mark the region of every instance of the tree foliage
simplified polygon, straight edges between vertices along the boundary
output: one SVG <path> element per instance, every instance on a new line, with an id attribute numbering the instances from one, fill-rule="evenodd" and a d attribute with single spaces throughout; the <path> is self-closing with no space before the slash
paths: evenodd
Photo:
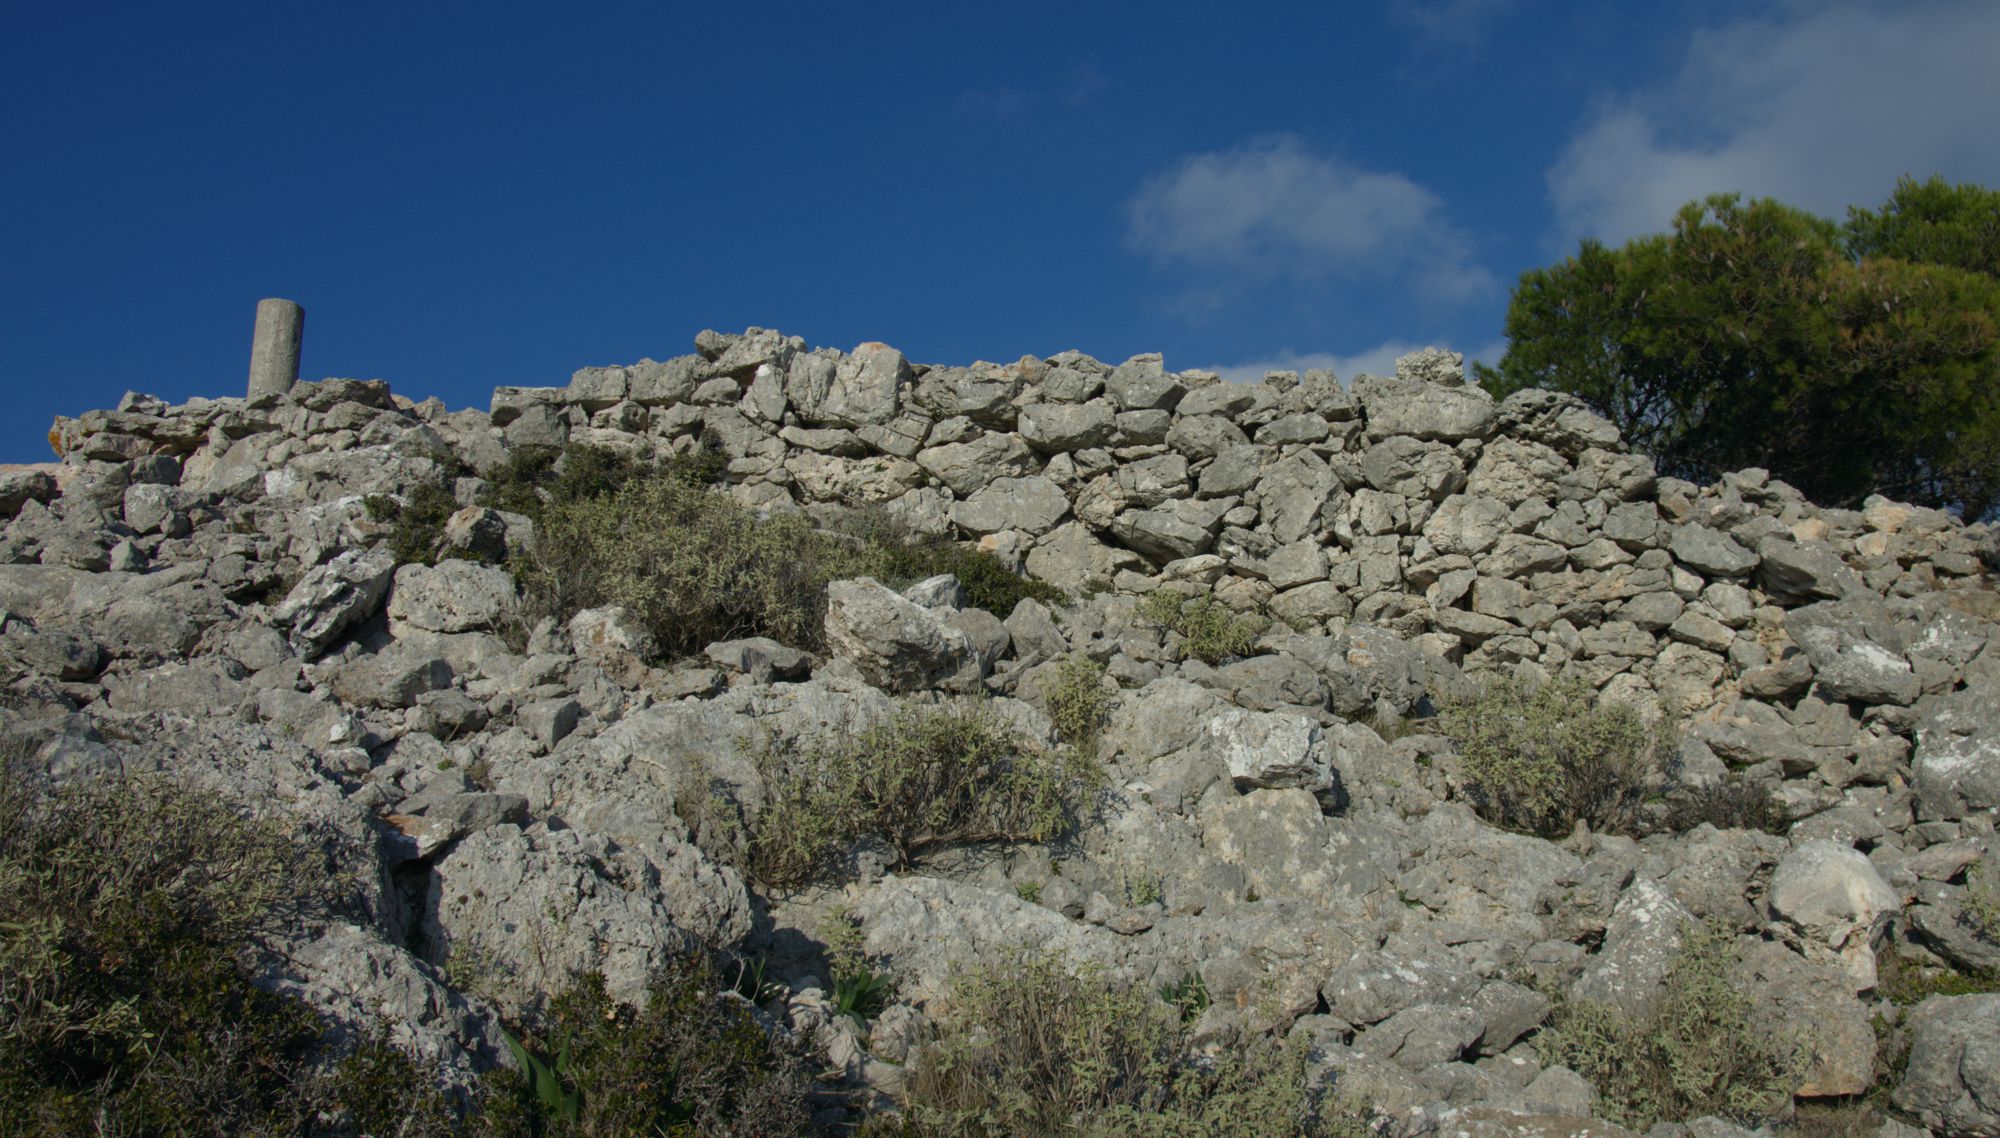
<path id="1" fill-rule="evenodd" d="M 1825 504 L 1854 505 L 1872 492 L 1982 515 L 2000 502 L 2000 383 L 2000 192 L 1905 181 L 1882 211 L 1855 210 L 1845 227 L 1768 199 L 1718 195 L 1683 207 L 1669 233 L 1640 237 L 1615 250 L 1589 239 L 1564 263 L 1523 273 L 1506 320 L 1511 347 L 1497 369 L 1481 368 L 1483 382 L 1498 396 L 1531 386 L 1569 391 L 1592 403 L 1669 474 L 1703 481 L 1740 467 L 1763 466 Z"/>

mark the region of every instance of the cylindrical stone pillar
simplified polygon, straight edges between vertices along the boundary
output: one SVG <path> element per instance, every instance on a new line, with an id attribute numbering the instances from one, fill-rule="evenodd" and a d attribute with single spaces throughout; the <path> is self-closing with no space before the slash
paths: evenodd
<path id="1" fill-rule="evenodd" d="M 297 381 L 302 338 L 304 314 L 301 306 L 293 301 L 279 298 L 266 298 L 257 305 L 248 382 L 248 396 L 252 399 L 266 393 L 283 395 Z"/>

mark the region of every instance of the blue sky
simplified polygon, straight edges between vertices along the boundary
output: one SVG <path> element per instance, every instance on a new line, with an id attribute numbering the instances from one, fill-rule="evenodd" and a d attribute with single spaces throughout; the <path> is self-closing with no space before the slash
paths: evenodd
<path id="1" fill-rule="evenodd" d="M 768 326 L 839 348 L 882 339 L 922 362 L 957 363 L 1079 348 L 1110 361 L 1161 350 L 1172 368 L 1381 370 L 1401 350 L 1436 342 L 1491 360 L 1500 352 L 1507 292 L 1522 270 L 1559 259 L 1586 233 L 1614 241 L 1664 227 L 1678 203 L 1714 191 L 1767 195 L 1838 217 L 1848 203 L 1880 204 L 1902 173 L 2000 185 L 2000 3 L 1534 3 L 1529 0 L 1397 0 L 1373 5 L 1061 4 L 303 4 L 11 5 L 0 52 L 0 378 L 11 413 L 0 421 L 0 461 L 44 460 L 48 422 L 143 390 L 172 399 L 242 392 L 255 300 L 284 295 L 307 307 L 303 375 L 383 377 L 401 394 L 481 407 L 495 384 L 562 384 L 576 367 L 687 353 L 697 330 Z"/>

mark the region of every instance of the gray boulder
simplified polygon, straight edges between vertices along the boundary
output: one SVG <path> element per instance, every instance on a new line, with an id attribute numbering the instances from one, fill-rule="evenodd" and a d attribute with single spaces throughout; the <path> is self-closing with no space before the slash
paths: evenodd
<path id="1" fill-rule="evenodd" d="M 1105 392 L 1123 411 L 1146 410 L 1173 410 L 1186 392 L 1185 385 L 1177 378 L 1165 372 L 1160 354 L 1154 353 L 1136 356 L 1117 367 L 1105 381 Z"/>
<path id="2" fill-rule="evenodd" d="M 1071 504 L 1060 488 L 1046 477 L 1033 476 L 1022 478 L 998 477 L 967 498 L 952 505 L 950 515 L 952 522 L 969 533 L 980 536 L 1004 530 L 1015 530 L 1039 536 L 1053 529 L 1068 516 Z"/>
<path id="3" fill-rule="evenodd" d="M 1955 821 L 1977 811 L 1990 811 L 2000 806 L 2000 728 L 1989 728 L 1960 736 L 1935 727 L 1922 731 L 1912 761 L 1912 781 L 1921 818 Z"/>
<path id="4" fill-rule="evenodd" d="M 1611 449 L 1621 446 L 1620 436 L 1615 425 L 1592 410 L 1580 398 L 1566 393 L 1531 388 L 1516 392 L 1500 402 L 1496 409 L 1497 433 L 1536 442 L 1572 458 L 1592 448 Z"/>
<path id="5" fill-rule="evenodd" d="M 384 547 L 346 551 L 308 572 L 270 614 L 273 624 L 290 630 L 291 643 L 303 658 L 312 659 L 326 651 L 346 630 L 375 613 L 389 587 L 396 567 L 393 555 Z"/>
<path id="6" fill-rule="evenodd" d="M 1650 880 L 1641 879 L 1628 888 L 1618 901 L 1600 951 L 1591 958 L 1569 993 L 1570 998 L 1607 1004 L 1628 1016 L 1641 1017 L 1649 1013 L 1661 992 L 1671 964 L 1683 941 L 1682 928 L 1695 918 L 1666 891 Z"/>
<path id="7" fill-rule="evenodd" d="M 233 661 L 216 656 L 186 662 L 168 661 L 148 669 L 105 677 L 107 701 L 112 709 L 123 714 L 166 713 L 214 715 L 222 718 L 233 714 L 251 698 L 251 689 L 243 682 L 245 671 Z"/>
<path id="8" fill-rule="evenodd" d="M 596 661 L 602 666 L 621 665 L 630 660 L 645 661 L 658 657 L 660 651 L 657 639 L 629 609 L 613 605 L 580 610 L 569 621 L 565 630 L 571 644 L 579 656 Z"/>
<path id="9" fill-rule="evenodd" d="M 487 971 L 484 988 L 503 1008 L 513 1011 L 534 1006 L 544 993 L 560 990 L 574 973 L 601 971 L 614 998 L 643 1003 L 648 977 L 671 957 L 703 943 L 727 947 L 749 931 L 748 899 L 734 874 L 714 868 L 693 846 L 681 844 L 665 865 L 640 852 L 580 830 L 522 829 L 505 823 L 468 834 L 435 863 L 426 902 L 424 933 L 431 963 L 441 966 L 452 960 Z"/>
<path id="10" fill-rule="evenodd" d="M 1921 694 L 1921 684 L 1905 656 L 1848 627 L 1787 618 L 1787 631 L 1804 650 L 1812 665 L 1816 685 L 1829 699 L 1870 704 L 1909 705 Z"/>
<path id="11" fill-rule="evenodd" d="M 1037 450 L 1045 452 L 1071 451 L 1103 445 L 1111 439 L 1114 429 L 1114 408 L 1102 399 L 1080 404 L 1033 403 L 1020 408 L 1017 425 L 1020 437 Z"/>
<path id="12" fill-rule="evenodd" d="M 1336 783 L 1331 750 L 1319 724 L 1302 715 L 1254 711 L 1234 707 L 1212 718 L 1206 728 L 1238 788 L 1295 788 L 1317 793 L 1331 790 Z"/>
<path id="13" fill-rule="evenodd" d="M 1861 590 L 1863 586 L 1858 576 L 1829 548 L 1820 544 L 1802 544 L 1771 535 L 1758 544 L 1759 561 L 1756 576 L 1759 585 L 1779 603 L 1793 604 L 1825 599 L 1839 599 Z"/>
<path id="14" fill-rule="evenodd" d="M 337 923 L 304 940 L 292 942 L 263 960 L 255 982 L 270 991 L 299 998 L 336 1025 L 338 1035 L 353 1046 L 385 1034 L 389 1044 L 410 1058 L 449 1095 L 464 1102 L 480 1095 L 483 1072 L 508 1061 L 499 1016 L 482 1000 L 450 988 L 435 971 L 401 948 L 386 943 L 368 929 Z"/>
<path id="15" fill-rule="evenodd" d="M 911 370 L 901 351 L 880 343 L 864 343 L 838 362 L 824 399 L 806 413 L 817 420 L 849 427 L 886 423 L 897 415 L 903 390 L 911 380 Z"/>
<path id="16" fill-rule="evenodd" d="M 1892 1096 L 1893 1104 L 1914 1116 L 1934 1133 L 1976 1138 L 2000 1137 L 2000 994 L 1929 997 L 1907 1016 L 1906 1026 L 1912 1040 L 1905 1075 Z"/>
<path id="17" fill-rule="evenodd" d="M 396 648 L 362 656 L 340 665 L 331 678 L 330 686 L 335 695 L 346 704 L 359 707 L 398 710 L 413 706 L 421 695 L 447 688 L 453 680 L 453 671 L 447 660 L 419 651 Z"/>
<path id="18" fill-rule="evenodd" d="M 9 470 L 0 469 L 0 517 L 10 518 L 17 514 L 27 501 L 46 503 L 57 496 L 58 486 L 49 467 L 29 467 Z"/>
<path id="19" fill-rule="evenodd" d="M 1466 485 L 1463 460 L 1452 447 L 1397 434 L 1369 448 L 1362 457 L 1361 472 L 1370 486 L 1378 490 L 1424 501 L 1440 502 Z"/>
<path id="20" fill-rule="evenodd" d="M 401 636 L 409 629 L 447 634 L 500 628 L 514 611 L 516 591 L 513 579 L 503 568 L 459 559 L 447 559 L 434 566 L 407 563 L 396 570 L 389 595 L 388 612 L 392 634 Z"/>
<path id="21" fill-rule="evenodd" d="M 1332 1013 L 1353 1024 L 1374 1024 L 1390 1018 L 1408 1008 L 1425 1005 L 1461 1005 L 1469 1003 L 1481 987 L 1480 977 L 1436 938 L 1420 933 L 1398 932 L 1379 948 L 1366 947 L 1341 963 L 1327 977 L 1322 991 Z"/>
<path id="22" fill-rule="evenodd" d="M 0 631 L 0 660 L 33 673 L 64 681 L 84 680 L 94 675 L 101 664 L 103 655 L 96 643 L 76 629 L 54 625 L 44 628 L 21 618 L 7 619 Z"/>
<path id="23" fill-rule="evenodd" d="M 1025 946 L 1060 956 L 1073 966 L 1092 965 L 1106 969 L 1106 979 L 1130 983 L 1135 977 L 1123 962 L 1122 938 L 1107 929 L 1070 920 L 1062 914 L 1024 900 L 1011 892 L 933 878 L 889 876 L 865 891 L 852 909 L 862 924 L 865 951 L 894 961 L 899 993 L 904 999 L 924 1004 L 947 995 L 953 977 L 972 967 L 1002 963 Z"/>
<path id="24" fill-rule="evenodd" d="M 1860 1094 L 1872 1084 L 1877 1045 L 1870 1006 L 1855 996 L 1849 974 L 1841 962 L 1804 959 L 1783 945 L 1769 941 L 1750 941 L 1730 973 L 1740 992 L 1754 993 L 1750 1011 L 1752 1028 L 1772 1039 L 1794 1039 L 1808 1048 L 1809 1058 L 1792 1093 L 1801 1098 L 1843 1097 Z"/>
<path id="25" fill-rule="evenodd" d="M 1770 881 L 1767 902 L 1774 917 L 1788 926 L 1807 959 L 1838 963 L 1857 992 L 1874 988 L 1876 980 L 1874 944 L 1901 910 L 1900 900 L 1865 855 L 1846 845 L 1818 838 L 1799 845 L 1780 861 Z"/>
<path id="26" fill-rule="evenodd" d="M 1241 868 L 1245 887 L 1263 898 L 1289 898 L 1317 902 L 1348 894 L 1354 866 L 1329 848 L 1333 830 L 1316 797 L 1306 790 L 1254 790 L 1216 803 L 1200 812 L 1201 839 L 1205 849 L 1228 864 Z"/>
<path id="27" fill-rule="evenodd" d="M 1362 1033 L 1354 1043 L 1355 1050 L 1363 1054 L 1393 1061 L 1409 1070 L 1423 1070 L 1436 1064 L 1457 1061 L 1476 1043 L 1485 1028 L 1476 1011 L 1466 1007 L 1422 1004 L 1405 1009 Z"/>
<path id="28" fill-rule="evenodd" d="M 1040 467 L 1033 452 L 1020 436 L 1004 433 L 988 433 L 971 440 L 944 444 L 919 451 L 913 459 L 922 470 L 936 478 L 957 495 L 968 498 L 997 477 L 1020 476 L 1033 473 Z"/>
<path id="29" fill-rule="evenodd" d="M 705 646 L 704 655 L 728 672 L 747 677 L 752 683 L 765 684 L 777 680 L 797 680 L 805 678 L 810 668 L 810 657 L 805 653 L 766 637 L 755 637 L 713 643 Z"/>
<path id="30" fill-rule="evenodd" d="M 1686 523 L 1674 528 L 1668 542 L 1668 548 L 1678 562 L 1699 573 L 1710 576 L 1737 577 L 1746 575 L 1759 564 L 1758 555 L 1744 548 L 1727 534 L 1697 523 Z"/>
<path id="31" fill-rule="evenodd" d="M 905 692 L 943 686 L 967 690 L 981 678 L 979 657 L 965 634 L 949 624 L 942 614 L 909 601 L 869 577 L 829 583 L 825 628 L 829 652 L 852 663 L 870 683 L 890 692 Z"/>
<path id="32" fill-rule="evenodd" d="M 1355 379 L 1352 390 L 1364 408 L 1369 432 L 1373 437 L 1407 436 L 1421 439 L 1450 441 L 1484 437 L 1491 430 L 1494 420 L 1494 401 L 1483 389 L 1465 386 L 1449 387 L 1421 378 L 1384 378 L 1363 375 Z"/>

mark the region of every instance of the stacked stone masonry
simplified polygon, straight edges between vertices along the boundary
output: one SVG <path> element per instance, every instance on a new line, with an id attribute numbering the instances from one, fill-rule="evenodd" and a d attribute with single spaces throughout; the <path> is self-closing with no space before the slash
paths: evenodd
<path id="1" fill-rule="evenodd" d="M 1535 1056 L 1532 1033 L 1549 1001 L 1523 978 L 1639 1011 L 1656 995 L 1682 920 L 1716 918 L 1737 930 L 1741 975 L 1775 1025 L 1806 1019 L 1824 1026 L 1801 1096 L 1851 1096 L 1872 1076 L 1868 997 L 1883 944 L 1965 970 L 2000 967 L 2000 946 L 1967 930 L 1968 867 L 1993 853 L 2000 794 L 2000 550 L 1993 527 L 1881 499 L 1826 509 L 1755 469 L 1701 487 L 1663 476 L 1578 400 L 1535 390 L 1497 401 L 1464 381 L 1458 355 L 1430 349 L 1398 360 L 1395 377 L 1276 373 L 1255 384 L 1167 370 L 1157 354 L 1108 365 L 1077 352 L 1000 364 L 921 366 L 881 343 L 843 353 L 757 329 L 697 337 L 695 355 L 578 371 L 565 386 L 497 389 L 484 412 L 402 399 L 381 382 L 337 379 L 172 406 L 144 394 L 54 424 L 55 463 L 0 469 L 0 663 L 9 692 L 44 708 L 26 729 L 52 771 L 169 767 L 365 838 L 376 883 L 371 920 L 289 945 L 269 981 L 348 1021 L 386 1015 L 398 1041 L 460 1082 L 501 1056 L 496 1021 L 572 968 L 597 967 L 628 994 L 665 955 L 694 940 L 770 954 L 789 993 L 773 1019 L 860 1085 L 889 1088 L 907 1041 L 831 1014 L 812 959 L 789 957 L 837 898 L 861 921 L 867 949 L 895 962 L 908 1031 L 966 956 L 1032 940 L 1151 987 L 1201 974 L 1216 1030 L 1305 1034 L 1321 1065 L 1405 1120 L 1461 1118 L 1506 1135 L 1593 1113 L 1590 1087 Z M 534 539 L 528 519 L 476 506 L 483 481 L 518 448 L 573 443 L 726 459 L 726 494 L 744 507 L 832 521 L 859 509 L 983 548 L 1073 600 L 980 614 L 948 580 L 897 592 L 863 579 L 831 588 L 825 658 L 765 639 L 717 642 L 696 660 L 659 663 L 644 631 L 610 608 L 523 629 L 507 572 L 472 560 L 398 566 L 366 501 L 456 477 L 449 543 L 490 560 Z M 909 867 L 859 847 L 848 894 L 801 901 L 764 897 L 693 841 L 682 771 L 694 762 L 742 803 L 763 793 L 743 739 L 799 740 L 946 693 L 981 693 L 1030 735 L 1051 735 L 1039 683 L 1058 658 L 1082 653 L 1119 684 L 1099 750 L 1114 775 L 1106 806 L 1058 872 L 1047 851 Z M 1790 829 L 1545 842 L 1485 826 L 1459 802 L 1446 741 L 1379 731 L 1488 672 L 1570 677 L 1685 728 L 1674 777 L 1688 787 L 1738 777 L 1776 796 Z M 1992 995 L 1926 1002 L 1897 1106 L 1933 1133 L 2000 1134 L 2000 1103 L 1962 1057 L 1992 1049 Z M 1136 613 L 1142 595 L 1199 592 L 1274 621 L 1248 656 L 1214 665 L 1182 659 Z M 449 991 L 441 971 L 454 944 L 520 963 L 482 997 Z"/>

